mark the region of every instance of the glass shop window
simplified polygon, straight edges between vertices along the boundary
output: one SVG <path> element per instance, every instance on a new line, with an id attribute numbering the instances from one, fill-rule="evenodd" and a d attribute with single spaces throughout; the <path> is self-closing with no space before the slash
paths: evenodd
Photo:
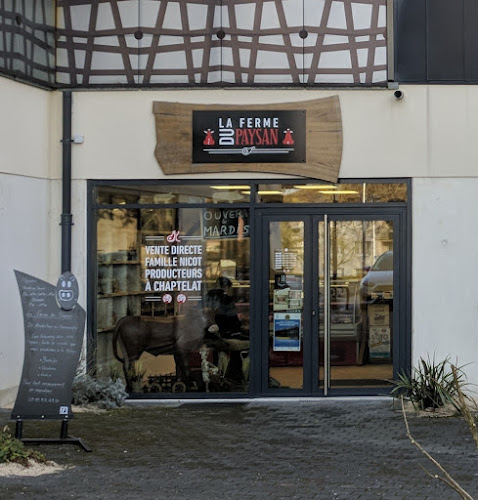
<path id="1" fill-rule="evenodd" d="M 130 393 L 231 392 L 247 392 L 249 375 L 249 348 L 250 238 L 248 209 L 207 208 L 101 209 L 97 211 L 97 367 L 100 376 L 120 375 L 126 382 Z"/>
<path id="2" fill-rule="evenodd" d="M 229 184 L 210 184 L 174 185 L 169 184 L 164 185 L 114 186 L 116 185 L 100 186 L 97 187 L 96 198 L 97 203 L 104 204 L 131 204 L 150 205 L 208 203 L 219 203 L 223 204 L 228 203 L 242 203 L 249 202 L 250 196 L 250 185 L 246 184 L 235 185 Z"/>
<path id="3" fill-rule="evenodd" d="M 337 204 L 354 203 L 403 203 L 407 201 L 407 184 L 398 182 L 396 183 L 340 183 L 336 184 L 322 183 L 286 184 L 261 184 L 258 186 L 257 201 L 261 203 L 293 203 L 297 204 L 304 203 Z"/>

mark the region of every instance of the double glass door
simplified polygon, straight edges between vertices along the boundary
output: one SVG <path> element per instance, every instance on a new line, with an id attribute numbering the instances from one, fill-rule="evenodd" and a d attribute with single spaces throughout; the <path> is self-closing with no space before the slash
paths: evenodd
<path id="1" fill-rule="evenodd" d="M 392 215 L 349 216 L 341 214 L 293 214 L 285 215 L 263 215 L 261 219 L 262 247 L 261 258 L 262 306 L 262 393 L 327 395 L 357 388 L 377 393 L 393 380 L 394 355 L 398 357 L 397 345 L 399 334 L 398 312 L 399 274 L 398 259 L 394 259 L 398 251 L 399 217 Z"/>

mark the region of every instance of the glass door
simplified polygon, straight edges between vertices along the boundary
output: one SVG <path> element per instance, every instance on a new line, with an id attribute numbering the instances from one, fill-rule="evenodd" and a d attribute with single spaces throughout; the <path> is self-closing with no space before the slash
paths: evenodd
<path id="1" fill-rule="evenodd" d="M 398 251 L 398 217 L 351 217 L 308 212 L 294 216 L 264 216 L 262 220 L 262 253 L 261 257 L 263 354 L 262 361 L 262 393 L 327 395 L 357 389 L 365 392 L 389 386 L 393 376 L 393 361 L 396 350 L 398 326 L 396 301 L 398 285 L 394 252 Z"/>
<path id="2" fill-rule="evenodd" d="M 312 280 L 310 269 L 312 262 L 312 248 L 309 234 L 311 227 L 310 216 L 278 219 L 267 218 L 267 265 L 264 270 L 267 285 L 265 288 L 267 324 L 267 338 L 265 344 L 267 356 L 266 390 L 278 390 L 284 392 L 311 391 L 310 373 L 312 361 L 309 355 L 311 348 L 311 304 L 310 295 Z"/>
<path id="3" fill-rule="evenodd" d="M 394 278 L 394 250 L 396 246 L 397 220 L 393 218 L 358 218 L 352 219 L 325 216 L 325 221 L 318 221 L 319 244 L 323 240 L 323 245 L 319 246 L 318 263 L 318 276 L 320 320 L 319 325 L 319 383 L 325 394 L 338 388 L 373 388 L 390 386 L 393 374 L 394 332 L 397 324 L 394 304 L 396 296 L 397 285 Z"/>

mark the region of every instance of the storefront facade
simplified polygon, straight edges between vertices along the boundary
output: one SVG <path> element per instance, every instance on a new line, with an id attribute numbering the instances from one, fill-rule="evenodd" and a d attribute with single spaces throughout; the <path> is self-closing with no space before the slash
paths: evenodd
<path id="1" fill-rule="evenodd" d="M 270 180 L 233 184 L 221 181 L 102 182 L 90 183 L 93 223 L 91 256 L 97 254 L 89 269 L 98 295 L 91 314 L 91 331 L 97 332 L 94 353 L 99 371 L 104 377 L 113 369 L 122 368 L 136 397 L 204 396 L 312 396 L 340 394 L 377 394 L 386 391 L 397 372 L 405 371 L 410 361 L 407 246 L 407 205 L 410 183 L 402 181 L 349 182 L 339 184 Z"/>
<path id="2" fill-rule="evenodd" d="M 407 371 L 423 357 L 450 358 L 466 366 L 470 382 L 478 382 L 478 367 L 473 364 L 477 343 L 472 332 L 478 319 L 474 298 L 476 239 L 473 232 L 477 184 L 474 110 L 478 96 L 469 64 L 462 72 L 433 52 L 443 38 L 436 21 L 452 15 L 441 6 L 438 17 L 427 17 L 424 2 L 344 1 L 233 2 L 81 1 L 45 2 L 39 10 L 21 6 L 0 10 L 3 31 L 13 38 L 1 54 L 1 148 L 4 159 L 0 174 L 2 253 L 0 316 L 5 320 L 0 336 L 0 403 L 13 401 L 18 383 L 23 355 L 21 310 L 13 270 L 17 269 L 55 284 L 61 271 L 61 208 L 64 155 L 64 95 L 71 91 L 71 269 L 80 283 L 80 303 L 87 311 L 84 363 L 100 377 L 120 373 L 135 398 L 301 397 L 386 394 L 400 371 Z M 282 149 L 302 143 L 304 149 L 290 163 L 257 157 L 255 162 L 211 161 L 195 155 L 193 111 L 274 112 L 309 112 L 323 100 L 334 100 L 339 111 L 332 120 L 319 112 L 313 127 L 281 129 Z M 274 132 L 250 132 L 240 145 L 251 156 L 259 140 L 277 147 Z M 199 143 L 212 150 L 220 134 L 205 126 Z M 158 103 L 177 111 L 162 113 L 172 119 L 158 130 Z"/>

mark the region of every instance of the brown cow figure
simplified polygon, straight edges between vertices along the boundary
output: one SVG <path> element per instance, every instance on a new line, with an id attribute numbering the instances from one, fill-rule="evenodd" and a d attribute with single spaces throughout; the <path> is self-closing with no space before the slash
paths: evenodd
<path id="1" fill-rule="evenodd" d="M 187 384 L 190 378 L 189 361 L 189 355 L 193 352 L 197 352 L 203 342 L 205 331 L 205 321 L 201 312 L 194 307 L 187 309 L 185 314 L 166 318 L 148 318 L 137 316 L 122 317 L 116 324 L 113 342 L 113 351 L 116 358 L 123 364 L 123 368 L 127 391 L 131 392 L 132 388 L 130 377 L 131 369 L 144 351 L 156 356 L 162 354 L 173 354 L 176 362 L 176 374 L 179 380 Z M 120 344 L 122 353 L 120 354 Z"/>
<path id="2" fill-rule="evenodd" d="M 212 318 L 217 306 L 213 300 L 204 312 L 199 302 L 183 304 L 181 314 L 167 317 L 150 318 L 138 316 L 129 316 L 121 318 L 116 324 L 113 342 L 113 351 L 116 358 L 123 364 L 123 368 L 127 391 L 132 392 L 132 386 L 130 376 L 133 365 L 141 356 L 144 351 L 156 356 L 162 354 L 173 354 L 175 358 L 177 379 L 185 383 L 188 390 L 192 382 L 189 363 L 191 353 L 198 352 L 202 344 L 219 351 L 229 352 L 249 349 L 249 341 L 222 338 L 216 325 L 211 326 L 211 320 L 210 307 L 213 311 Z M 120 345 L 122 352 L 120 356 Z"/>

